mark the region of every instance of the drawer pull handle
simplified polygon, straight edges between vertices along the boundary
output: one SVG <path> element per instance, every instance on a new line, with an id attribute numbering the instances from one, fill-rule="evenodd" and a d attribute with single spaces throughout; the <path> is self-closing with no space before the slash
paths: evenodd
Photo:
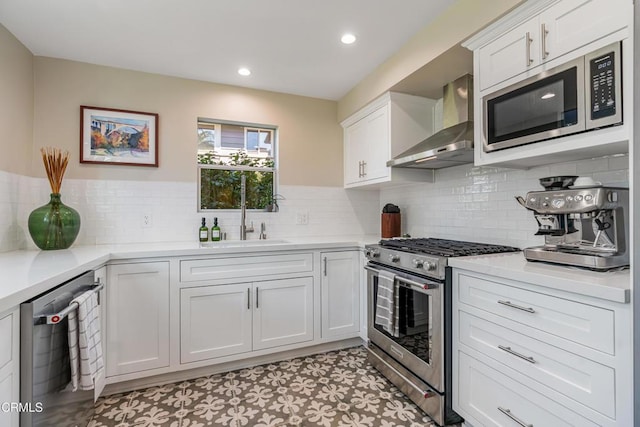
<path id="1" fill-rule="evenodd" d="M 512 414 L 510 410 L 500 407 L 498 407 L 499 412 L 500 411 L 517 423 L 521 426 L 524 427 L 534 427 L 533 424 L 528 424 L 521 420 L 519 418 Z"/>
<path id="2" fill-rule="evenodd" d="M 513 308 L 524 311 L 530 313 L 535 313 L 534 309 L 530 307 L 525 307 L 514 304 L 509 301 L 498 300 L 497 302 L 500 304 Z"/>
<path id="3" fill-rule="evenodd" d="M 527 361 L 531 363 L 536 363 L 536 360 L 532 357 L 523 355 L 513 350 L 509 347 L 498 345 L 498 348 L 508 353 Z"/>

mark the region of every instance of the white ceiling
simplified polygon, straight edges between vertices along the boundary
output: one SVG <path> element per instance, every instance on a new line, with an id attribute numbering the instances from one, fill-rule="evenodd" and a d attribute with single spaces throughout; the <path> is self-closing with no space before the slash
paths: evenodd
<path id="1" fill-rule="evenodd" d="M 402 46 L 417 32 L 456 0 L 193 0 L 0 0 L 0 22 L 36 56 L 46 56 L 161 74 L 334 100 L 339 99 Z M 344 32 L 353 32 L 359 39 L 352 45 L 343 45 L 339 39 Z M 240 77 L 236 70 L 242 66 L 251 68 L 252 76 Z"/>

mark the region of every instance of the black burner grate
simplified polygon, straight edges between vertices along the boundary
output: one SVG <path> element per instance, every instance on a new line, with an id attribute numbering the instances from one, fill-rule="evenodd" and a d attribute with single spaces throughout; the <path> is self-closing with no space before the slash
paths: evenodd
<path id="1" fill-rule="evenodd" d="M 448 257 L 467 256 L 489 254 L 512 252 L 516 252 L 520 249 L 513 247 L 500 245 L 461 241 L 432 238 L 414 238 L 412 239 L 399 239 L 381 240 L 380 245 L 384 247 L 393 248 L 401 251 L 421 253 L 439 256 Z"/>

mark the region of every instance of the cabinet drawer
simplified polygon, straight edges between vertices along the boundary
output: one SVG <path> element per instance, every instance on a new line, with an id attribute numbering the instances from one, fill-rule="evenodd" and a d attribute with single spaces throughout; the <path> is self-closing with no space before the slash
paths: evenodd
<path id="1" fill-rule="evenodd" d="M 460 379 L 458 405 L 465 418 L 472 417 L 471 423 L 487 427 L 492 426 L 509 426 L 524 425 L 560 427 L 565 426 L 596 427 L 594 423 L 571 411 L 552 400 L 505 375 L 493 369 L 463 352 L 459 352 L 458 365 Z"/>
<path id="2" fill-rule="evenodd" d="M 614 315 L 613 311 L 565 299 L 530 291 L 478 277 L 461 273 L 457 275 L 459 283 L 459 301 L 467 304 L 574 342 L 610 354 L 614 355 Z"/>
<path id="3" fill-rule="evenodd" d="M 313 268 L 312 254 L 308 253 L 298 254 L 227 257 L 181 261 L 180 276 L 182 282 L 188 282 L 221 279 L 253 277 L 260 277 L 269 275 L 304 272 L 311 272 Z"/>
<path id="4" fill-rule="evenodd" d="M 10 314 L 0 319 L 0 369 L 2 368 L 12 361 L 13 345 L 13 316 L 14 315 Z"/>
<path id="5" fill-rule="evenodd" d="M 459 315 L 459 329 L 460 342 L 514 369 L 530 378 L 610 417 L 615 419 L 615 370 L 608 367 L 506 328 L 460 310 Z"/>

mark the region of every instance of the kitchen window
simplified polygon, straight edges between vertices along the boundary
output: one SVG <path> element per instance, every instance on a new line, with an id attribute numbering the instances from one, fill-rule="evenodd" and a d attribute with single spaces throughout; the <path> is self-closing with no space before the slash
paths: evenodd
<path id="1" fill-rule="evenodd" d="M 198 138 L 197 157 L 199 182 L 198 189 L 199 211 L 212 211 L 222 209 L 240 209 L 241 176 L 246 175 L 246 200 L 248 209 L 274 210 L 275 203 L 276 167 L 276 127 L 270 126 L 231 122 L 224 122 L 205 119 L 198 119 Z"/>

